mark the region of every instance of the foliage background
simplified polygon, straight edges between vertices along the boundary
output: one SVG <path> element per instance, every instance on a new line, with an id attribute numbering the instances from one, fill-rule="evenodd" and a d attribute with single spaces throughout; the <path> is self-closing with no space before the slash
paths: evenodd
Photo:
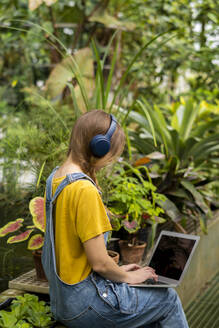
<path id="1" fill-rule="evenodd" d="M 102 106 L 105 101 L 105 110 L 114 110 L 126 131 L 128 143 L 123 157 L 131 162 L 156 150 L 165 154 L 165 143 L 162 135 L 171 135 L 175 141 L 171 128 L 176 130 L 180 146 L 182 146 L 179 123 L 177 131 L 177 118 L 182 118 L 186 105 L 190 102 L 192 108 L 199 108 L 199 113 L 194 120 L 192 115 L 186 117 L 191 124 L 192 134 L 204 124 L 208 127 L 195 141 L 200 142 L 203 137 L 214 137 L 213 150 L 202 164 L 193 162 L 190 157 L 182 160 L 173 145 L 165 159 L 152 159 L 148 166 L 153 182 L 173 201 L 184 199 L 183 205 L 194 215 L 203 206 L 212 202 L 212 197 L 219 194 L 218 183 L 218 134 L 219 91 L 218 87 L 219 71 L 219 5 L 217 0 L 172 1 L 168 0 L 109 0 L 41 1 L 25 0 L 2 0 L 0 4 L 0 36 L 1 40 L 0 57 L 0 198 L 1 223 L 3 224 L 27 213 L 29 199 L 36 195 L 43 195 L 45 180 L 50 170 L 65 158 L 70 130 L 78 115 L 87 109 L 81 90 L 83 84 L 88 96 L 89 109 Z M 202 195 L 199 205 L 191 187 L 177 189 L 181 178 L 187 178 Z M 157 123 L 160 117 L 155 115 L 155 107 L 160 110 L 166 122 L 160 129 Z M 127 77 L 120 89 L 118 96 L 113 99 L 124 73 Z M 142 52 L 143 46 L 158 34 L 162 34 Z M 170 177 L 173 184 L 165 191 L 161 188 Z M 106 184 L 103 173 L 99 179 L 107 194 Z M 77 62 L 80 75 L 69 57 L 71 54 Z M 137 53 L 139 54 L 127 73 L 127 68 Z M 112 98 L 115 106 L 110 106 Z M 152 117 L 149 125 L 148 117 Z M 183 212 L 185 208 L 178 208 Z"/>

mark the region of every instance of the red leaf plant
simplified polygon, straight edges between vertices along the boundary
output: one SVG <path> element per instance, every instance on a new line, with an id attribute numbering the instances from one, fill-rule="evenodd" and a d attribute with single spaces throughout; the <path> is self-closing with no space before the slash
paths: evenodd
<path id="1" fill-rule="evenodd" d="M 29 239 L 27 247 L 30 250 L 36 250 L 40 249 L 43 245 L 44 237 L 42 233 L 39 233 L 32 236 L 32 232 L 36 230 L 40 230 L 40 232 L 45 232 L 44 213 L 44 197 L 35 197 L 30 201 L 29 205 L 30 213 L 32 216 L 33 226 L 27 226 L 28 229 L 25 231 L 20 231 L 20 233 L 12 236 L 7 239 L 7 243 L 9 244 L 22 242 Z M 0 228 L 0 237 L 3 237 L 9 234 L 17 231 L 24 227 L 24 218 L 19 218 L 15 220 L 7 223 L 7 224 Z"/>

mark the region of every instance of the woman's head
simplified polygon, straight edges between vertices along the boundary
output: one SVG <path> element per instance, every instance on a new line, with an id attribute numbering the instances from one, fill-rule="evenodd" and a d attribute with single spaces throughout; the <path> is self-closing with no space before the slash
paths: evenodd
<path id="1" fill-rule="evenodd" d="M 72 130 L 68 151 L 68 155 L 71 156 L 72 161 L 76 163 L 81 167 L 83 171 L 89 175 L 95 180 L 95 173 L 96 171 L 110 163 L 122 153 L 124 147 L 125 141 L 125 136 L 123 131 L 119 124 L 117 123 L 116 129 L 112 136 L 111 140 L 111 144 L 109 152 L 101 158 L 99 158 L 93 155 L 90 148 L 90 142 L 93 137 L 99 134 L 106 134 L 109 128 L 111 123 L 111 116 L 102 110 L 92 110 L 82 115 L 76 122 Z"/>

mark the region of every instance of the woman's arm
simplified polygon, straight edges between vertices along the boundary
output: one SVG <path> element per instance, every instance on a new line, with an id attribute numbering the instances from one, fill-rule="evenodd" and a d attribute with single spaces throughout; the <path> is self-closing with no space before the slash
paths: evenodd
<path id="1" fill-rule="evenodd" d="M 105 246 L 104 239 L 102 234 L 90 239 L 83 243 L 86 255 L 91 266 L 94 271 L 98 273 L 105 278 L 114 281 L 119 282 L 123 282 L 127 283 L 132 284 L 140 283 L 150 278 L 157 280 L 157 276 L 152 268 L 148 267 L 144 267 L 140 268 L 137 266 L 130 266 L 131 270 L 138 268 L 133 271 L 127 271 L 123 268 L 118 266 L 114 261 L 108 254 Z"/>

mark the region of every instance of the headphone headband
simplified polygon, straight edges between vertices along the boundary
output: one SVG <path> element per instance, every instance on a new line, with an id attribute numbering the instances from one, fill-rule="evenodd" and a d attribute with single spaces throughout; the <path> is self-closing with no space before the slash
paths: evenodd
<path id="1" fill-rule="evenodd" d="M 111 139 L 112 136 L 116 129 L 117 123 L 117 121 L 115 117 L 111 114 L 110 115 L 111 119 L 111 123 L 109 128 L 106 134 L 105 133 L 105 137 L 106 137 L 110 139 Z"/>
<path id="2" fill-rule="evenodd" d="M 110 145 L 111 139 L 111 138 L 116 129 L 117 123 L 117 121 L 115 117 L 111 114 L 110 115 L 111 119 L 111 123 L 109 128 L 105 135 L 101 134 L 97 135 L 93 137 L 90 143 L 90 148 L 93 155 L 100 158 L 104 156 L 109 152 L 111 144 Z"/>

